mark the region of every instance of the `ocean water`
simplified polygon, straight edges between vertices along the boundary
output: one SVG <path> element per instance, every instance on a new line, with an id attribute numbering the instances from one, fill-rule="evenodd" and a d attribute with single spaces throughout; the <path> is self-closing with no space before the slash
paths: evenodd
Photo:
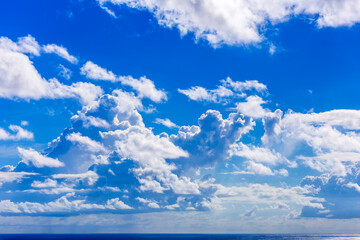
<path id="1" fill-rule="evenodd" d="M 75 240 L 158 240 L 207 240 L 278 240 L 276 239 L 285 240 L 360 240 L 360 234 L 318 234 L 314 235 L 298 234 L 0 234 L 0 240 L 38 240 L 36 239 L 45 240 L 49 239 L 54 240 L 62 240 L 66 239 Z"/>

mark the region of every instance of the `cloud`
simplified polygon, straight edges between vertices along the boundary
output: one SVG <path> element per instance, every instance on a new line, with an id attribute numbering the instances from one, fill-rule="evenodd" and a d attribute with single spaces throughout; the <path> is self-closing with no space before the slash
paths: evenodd
<path id="1" fill-rule="evenodd" d="M 22 160 L 14 167 L 5 166 L 2 170 L 12 177 L 13 181 L 2 182 L 2 190 L 7 193 L 0 200 L 4 215 L 8 214 L 69 215 L 83 213 L 109 213 L 175 211 L 202 211 L 227 209 L 233 204 L 249 209 L 258 207 L 257 216 L 264 215 L 263 210 L 272 211 L 285 216 L 292 211 L 303 212 L 302 216 L 315 216 L 305 213 L 310 209 L 323 217 L 327 216 L 324 211 L 330 210 L 325 188 L 314 182 L 303 181 L 302 186 L 285 186 L 281 183 L 282 187 L 251 183 L 239 179 L 252 179 L 252 176 L 236 176 L 236 174 L 257 174 L 256 179 L 282 178 L 289 176 L 288 167 L 299 168 L 298 172 L 307 172 L 309 167 L 316 170 L 321 174 L 329 172 L 336 180 L 337 185 L 353 194 L 358 194 L 355 184 L 359 184 L 356 174 L 358 168 L 357 143 L 356 121 L 337 121 L 334 115 L 322 113 L 318 115 L 298 114 L 288 111 L 285 115 L 279 110 L 272 112 L 268 109 L 254 120 L 248 114 L 252 108 L 230 108 L 231 113 L 225 116 L 219 111 L 210 109 L 200 116 L 196 125 L 179 127 L 176 134 L 169 135 L 165 133 L 157 134 L 144 123 L 141 113 L 146 107 L 138 95 L 120 90 L 115 90 L 110 94 L 104 94 L 90 105 L 84 106 L 71 119 L 71 124 L 41 154 L 33 149 L 19 149 Z M 239 91 L 256 91 L 257 93 L 266 91 L 266 86 L 254 81 L 228 86 L 235 93 Z M 296 152 L 297 148 L 286 147 L 299 142 L 308 144 L 307 151 Z M 343 138 L 347 141 L 345 146 L 326 140 L 329 136 Z M 226 177 L 237 179 L 236 187 L 231 181 L 223 182 L 225 176 L 217 177 L 224 169 L 228 170 Z M 261 126 L 265 129 L 263 139 L 253 139 L 252 130 L 261 131 Z M 252 96 L 258 107 L 265 101 L 252 94 L 245 103 L 249 103 Z M 335 171 L 338 165 L 331 165 L 330 161 L 344 165 L 345 173 Z M 18 201 L 20 196 L 29 196 L 30 201 Z M 349 154 L 340 159 L 341 154 L 346 150 Z M 345 216 L 334 212 L 330 212 L 336 217 Z M 240 161 L 243 171 L 235 164 Z M 289 206 L 277 210 L 275 206 Z M 348 119 L 355 115 L 348 114 Z M 27 175 L 28 171 L 35 174 Z"/>
<path id="2" fill-rule="evenodd" d="M 23 178 L 28 177 L 35 175 L 37 175 L 36 173 L 24 172 L 15 172 L 9 171 L 3 172 L 5 171 L 0 171 L 0 186 L 1 186 L 5 183 L 7 183 L 15 181 L 19 181 Z"/>
<path id="3" fill-rule="evenodd" d="M 351 182 L 348 183 L 344 185 L 347 187 L 352 188 L 353 188 L 358 192 L 360 192 L 360 188 L 359 184 Z"/>
<path id="4" fill-rule="evenodd" d="M 239 113 L 230 113 L 227 119 L 223 119 L 222 114 L 215 110 L 208 110 L 206 113 L 202 114 L 198 120 L 198 126 L 182 126 L 176 135 L 171 135 L 170 137 L 174 143 L 180 146 L 190 154 L 189 158 L 181 161 L 180 164 L 185 168 L 207 167 L 216 165 L 217 163 L 225 161 L 230 157 L 229 152 L 232 145 L 240 140 L 242 136 L 250 131 L 255 124 L 248 118 Z"/>
<path id="5" fill-rule="evenodd" d="M 301 183 L 302 187 L 306 187 L 310 186 L 317 189 L 317 191 L 314 196 L 327 199 L 324 203 L 324 211 L 319 211 L 310 206 L 302 208 L 301 217 L 313 217 L 336 218 L 358 218 L 360 211 L 360 206 L 355 199 L 359 198 L 360 194 L 358 186 L 359 180 L 359 175 L 348 175 L 344 177 L 335 176 L 331 174 L 326 173 L 316 177 L 312 176 L 308 176 L 304 177 Z"/>
<path id="6" fill-rule="evenodd" d="M 62 213 L 66 212 L 70 212 L 74 213 L 79 212 L 84 212 L 94 210 L 102 210 L 106 209 L 115 210 L 133 209 L 121 201 L 117 198 L 107 200 L 106 204 L 94 204 L 86 203 L 85 200 L 68 200 L 69 196 L 64 196 L 54 201 L 43 204 L 35 202 L 17 202 L 17 203 L 7 200 L 0 201 L 0 212 L 5 213 L 25 213 L 29 214 L 40 213 L 54 213 L 58 212 Z"/>
<path id="7" fill-rule="evenodd" d="M 174 123 L 169 119 L 168 118 L 164 119 L 156 118 L 155 121 L 156 124 L 160 124 L 165 126 L 169 128 L 179 128 L 179 126 Z"/>
<path id="8" fill-rule="evenodd" d="M 117 82 L 117 78 L 115 74 L 114 73 L 103 68 L 90 61 L 87 61 L 81 68 L 81 74 L 86 76 L 87 78 L 95 80 L 105 80 L 113 82 Z"/>
<path id="9" fill-rule="evenodd" d="M 99 4 L 102 8 L 108 9 L 112 5 L 125 6 L 141 10 L 146 10 L 153 14 L 161 26 L 172 28 L 176 27 L 182 36 L 190 32 L 195 35 L 196 40 L 203 39 L 210 43 L 212 46 L 217 47 L 223 44 L 234 45 L 255 44 L 265 40 L 266 30 L 279 23 L 288 21 L 297 17 L 306 17 L 304 18 L 316 21 L 318 28 L 327 27 L 351 26 L 360 21 L 360 4 L 359 0 L 331 0 L 333 1 L 321 0 L 310 1 L 302 0 L 276 0 L 270 2 L 266 0 L 251 1 L 243 0 L 238 1 L 206 0 L 172 0 L 168 1 L 156 0 L 98 0 Z"/>
<path id="10" fill-rule="evenodd" d="M 279 153 L 275 151 L 265 147 L 258 147 L 251 145 L 246 145 L 242 143 L 237 143 L 239 144 L 234 144 L 231 146 L 230 153 L 231 156 L 235 156 L 244 158 L 259 163 L 264 163 L 270 165 L 275 166 L 279 164 L 287 164 L 292 165 L 292 163 L 290 163 L 288 159 L 287 159 Z"/>
<path id="11" fill-rule="evenodd" d="M 10 99 L 23 99 L 28 100 L 32 99 L 37 100 L 43 98 L 51 99 L 68 98 L 72 98 L 79 99 L 82 104 L 88 104 L 98 97 L 103 92 L 101 88 L 90 83 L 79 82 L 71 84 L 70 86 L 62 84 L 56 79 L 45 80 L 34 67 L 28 56 L 24 55 L 20 50 L 18 51 L 8 47 L 0 46 L 0 97 Z"/>
<path id="12" fill-rule="evenodd" d="M 153 208 L 160 208 L 160 206 L 154 201 L 153 201 L 146 199 L 138 197 L 135 199 L 142 203 L 147 205 L 148 207 Z"/>
<path id="13" fill-rule="evenodd" d="M 264 164 L 258 163 L 257 163 L 250 161 L 248 164 L 247 170 L 256 174 L 265 175 L 274 175 L 274 174 L 270 168 L 263 165 Z"/>
<path id="14" fill-rule="evenodd" d="M 246 98 L 246 102 L 240 102 L 236 104 L 236 107 L 239 112 L 242 113 L 247 116 L 254 118 L 262 118 L 268 114 L 266 113 L 270 112 L 268 110 L 263 108 L 262 105 L 262 104 L 266 103 L 261 97 L 255 96 L 250 96 Z"/>
<path id="15" fill-rule="evenodd" d="M 217 86 L 217 88 L 211 90 L 198 86 L 191 87 L 190 89 L 178 89 L 178 92 L 184 94 L 190 99 L 194 101 L 202 101 L 226 104 L 230 102 L 234 99 L 242 98 L 246 96 L 245 92 L 250 91 L 255 91 L 260 93 L 264 93 L 267 89 L 267 88 L 264 84 L 260 83 L 256 80 L 247 80 L 243 82 L 237 81 L 232 81 L 232 79 L 228 77 L 226 80 L 221 80 L 221 85 Z"/>
<path id="16" fill-rule="evenodd" d="M 79 61 L 78 60 L 77 58 L 73 56 L 68 53 L 67 49 L 62 46 L 59 46 L 55 44 L 48 44 L 43 46 L 42 45 L 42 50 L 46 53 L 53 53 L 65 59 L 74 64 L 75 64 Z"/>
<path id="17" fill-rule="evenodd" d="M 10 125 L 9 128 L 13 133 L 10 133 L 2 128 L 0 128 L 0 140 L 14 140 L 18 141 L 19 140 L 30 140 L 34 139 L 34 137 L 33 133 L 27 130 L 26 130 L 19 126 L 15 125 Z M 23 121 L 22 124 L 20 125 L 23 125 Z"/>
<path id="18" fill-rule="evenodd" d="M 67 80 L 69 80 L 70 79 L 72 75 L 72 71 L 61 64 L 59 64 L 58 69 L 59 69 L 59 73 L 58 75 Z"/>
<path id="19" fill-rule="evenodd" d="M 73 133 L 66 136 L 66 139 L 74 143 L 77 143 L 86 148 L 87 151 L 94 152 L 107 152 L 106 148 L 100 143 L 97 142 L 89 138 L 90 137 L 83 136 L 79 133 Z"/>
<path id="20" fill-rule="evenodd" d="M 148 98 L 155 102 L 167 101 L 167 95 L 165 91 L 159 90 L 155 88 L 154 82 L 150 80 L 145 77 L 141 77 L 140 79 L 136 79 L 130 76 L 116 76 L 114 73 L 103 68 L 88 60 L 81 68 L 81 74 L 86 76 L 87 78 L 95 80 L 102 80 L 114 82 L 119 82 L 124 85 L 132 87 L 137 93 L 140 98 Z"/>
<path id="21" fill-rule="evenodd" d="M 18 146 L 18 151 L 22 159 L 23 160 L 21 161 L 27 165 L 33 164 L 32 165 L 38 168 L 49 167 L 55 167 L 55 168 L 64 166 L 64 163 L 61 162 L 57 159 L 50 158 L 43 155 L 31 148 L 27 149 L 22 148 Z"/>
<path id="22" fill-rule="evenodd" d="M 337 176 L 345 176 L 348 174 L 352 174 L 360 160 L 359 156 L 360 136 L 356 131 L 360 126 L 356 118 L 360 111 L 350 110 L 336 110 L 327 112 L 303 114 L 290 111 L 282 117 L 282 112 L 278 111 L 267 115 L 264 119 L 265 133 L 262 139 L 263 143 L 268 147 L 273 149 L 289 159 L 296 159 L 305 165 L 322 173 L 331 173 Z"/>
<path id="23" fill-rule="evenodd" d="M 302 206 L 307 206 L 318 209 L 324 209 L 323 202 L 326 202 L 323 198 L 308 196 L 306 195 L 309 194 L 314 193 L 314 189 L 309 186 L 303 187 L 299 187 L 285 188 L 270 186 L 267 184 L 248 184 L 247 186 L 235 187 L 226 187 L 221 185 L 217 185 L 217 190 L 215 194 L 218 197 L 223 201 L 240 202 L 245 203 L 260 204 L 264 204 L 270 206 L 277 204 L 284 204 L 288 205 L 290 203 L 296 204 Z"/>
<path id="24" fill-rule="evenodd" d="M 78 62 L 77 58 L 76 58 L 68 53 L 67 49 L 61 46 L 59 46 L 55 44 L 49 44 L 42 46 L 41 47 L 35 38 L 30 35 L 23 37 L 19 37 L 17 42 L 13 42 L 13 41 L 6 37 L 0 37 L 0 48 L 7 49 L 11 51 L 16 52 L 27 54 L 30 54 L 34 56 L 40 56 L 42 52 L 43 53 L 53 53 L 67 60 L 72 63 L 76 63 Z"/>
<path id="25" fill-rule="evenodd" d="M 30 35 L 27 36 L 18 38 L 18 42 L 13 42 L 13 41 L 6 37 L 0 37 L 0 48 L 9 50 L 15 52 L 25 53 L 30 54 L 36 56 L 40 56 L 41 51 L 41 47 L 35 39 L 35 38 Z"/>
<path id="26" fill-rule="evenodd" d="M 99 177 L 96 173 L 92 171 L 89 171 L 85 173 L 73 174 L 56 174 L 52 176 L 55 179 L 66 179 L 66 180 L 78 182 L 79 181 L 86 181 L 89 185 L 93 185 L 98 179 Z"/>
<path id="27" fill-rule="evenodd" d="M 28 126 L 29 124 L 29 122 L 24 120 L 22 120 L 20 125 L 23 126 Z"/>

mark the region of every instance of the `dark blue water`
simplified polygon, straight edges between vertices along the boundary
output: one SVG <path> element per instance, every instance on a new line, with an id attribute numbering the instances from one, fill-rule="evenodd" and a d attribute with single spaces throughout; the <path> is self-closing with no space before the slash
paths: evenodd
<path id="1" fill-rule="evenodd" d="M 284 240 L 356 240 L 360 239 L 360 234 L 353 235 L 349 234 L 319 234 L 315 235 L 285 234 L 214 234 L 0 234 L 0 240 L 33 240 L 37 239 L 44 240 L 48 239 L 55 240 L 61 240 L 65 239 L 76 240 L 158 240 L 198 240 L 273 240 L 277 239 Z"/>

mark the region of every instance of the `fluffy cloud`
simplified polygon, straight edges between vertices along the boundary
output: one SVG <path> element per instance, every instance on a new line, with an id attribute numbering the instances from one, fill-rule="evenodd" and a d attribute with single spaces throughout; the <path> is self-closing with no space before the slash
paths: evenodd
<path id="1" fill-rule="evenodd" d="M 246 102 L 240 102 L 236 104 L 236 106 L 237 110 L 247 116 L 254 118 L 263 118 L 269 111 L 261 106 L 262 104 L 266 103 L 261 97 L 255 96 L 250 96 L 246 98 Z"/>
<path id="2" fill-rule="evenodd" d="M 240 203 L 252 209 L 257 208 L 257 215 L 264 209 L 272 211 L 276 208 L 280 211 L 296 211 L 304 216 L 312 216 L 329 209 L 328 198 L 326 194 L 327 188 L 312 181 L 303 180 L 302 186 L 271 186 L 267 184 L 247 183 L 238 179 L 254 177 L 267 179 L 292 176 L 286 169 L 296 167 L 311 168 L 335 178 L 336 185 L 356 196 L 359 183 L 357 178 L 358 166 L 358 153 L 356 112 L 341 111 L 346 117 L 341 120 L 337 112 L 315 114 L 283 113 L 279 109 L 274 112 L 261 108 L 265 100 L 254 95 L 249 96 L 245 102 L 231 103 L 238 107 L 230 108 L 232 112 L 225 117 L 218 110 L 209 110 L 200 116 L 197 125 L 179 127 L 177 133 L 170 136 L 166 133 L 156 134 L 146 126 L 140 113 L 146 109 L 139 95 L 115 89 L 111 94 L 104 94 L 91 105 L 85 106 L 71 118 L 71 124 L 59 137 L 52 141 L 42 154 L 32 149 L 18 148 L 22 159 L 16 167 L 5 167 L 0 170 L 6 180 L 0 179 L 5 194 L 0 200 L 0 208 L 4 214 L 59 214 L 99 212 L 180 211 L 202 211 L 212 209 L 223 209 L 234 203 Z M 236 82 L 228 79 L 223 81 L 221 86 L 230 89 L 235 94 L 245 91 L 253 91 L 259 93 L 266 91 L 266 86 L 256 81 Z M 232 185 L 232 181 L 219 183 L 212 175 L 219 176 L 219 169 L 228 171 L 226 177 L 237 179 L 237 186 Z M 265 127 L 264 137 L 252 142 L 252 129 Z M 18 194 L 26 195 L 40 201 L 19 202 Z M 232 168 L 239 171 L 239 161 L 244 171 L 230 172 Z M 333 212 L 334 217 L 344 217 L 340 212 Z M 298 152 L 298 144 L 307 149 Z M 171 121 L 157 121 L 172 126 Z M 262 114 L 254 117 L 253 109 Z M 253 174 L 250 176 L 238 176 L 239 173 Z M 345 142 L 344 146 L 331 139 Z M 321 213 L 322 218 L 328 216 Z M 333 201 L 336 206 L 340 203 Z"/>
<path id="3" fill-rule="evenodd" d="M 168 1 L 158 0 L 98 0 L 100 6 L 106 9 L 113 15 L 115 14 L 109 9 L 110 5 L 123 5 L 141 10 L 146 10 L 152 13 L 160 25 L 171 28 L 176 27 L 183 36 L 190 32 L 194 33 L 196 39 L 204 39 L 215 47 L 224 44 L 233 45 L 252 44 L 260 42 L 264 40 L 264 29 L 269 26 L 284 22 L 296 16 L 303 16 L 311 20 L 315 19 L 318 27 L 327 27 L 350 26 L 360 21 L 360 0 L 317 0 L 313 1 L 301 0 L 276 0 L 270 2 L 266 0 L 249 1 L 249 0 L 232 1 L 212 0 L 172 0 Z"/>
<path id="4" fill-rule="evenodd" d="M 22 178 L 31 176 L 36 175 L 37 175 L 36 173 L 20 172 L 4 171 L 0 171 L 0 186 L 4 185 L 3 184 L 3 183 L 7 183 L 15 181 L 20 181 Z"/>
<path id="5" fill-rule="evenodd" d="M 64 166 L 64 163 L 61 162 L 57 159 L 50 158 L 43 155 L 31 148 L 27 149 L 22 148 L 18 147 L 18 150 L 20 155 L 22 159 L 22 162 L 28 165 L 31 164 L 36 167 L 38 168 L 49 167 L 55 167 L 55 168 Z"/>
<path id="6" fill-rule="evenodd" d="M 156 89 L 156 88 L 153 82 L 145 77 L 141 77 L 140 79 L 135 79 L 130 76 L 116 76 L 114 73 L 103 68 L 88 60 L 81 68 L 81 74 L 86 76 L 87 78 L 95 80 L 104 80 L 114 82 L 119 82 L 126 86 L 132 87 L 137 93 L 140 98 L 148 98 L 155 102 L 160 102 L 167 99 L 166 92 Z"/>
<path id="7" fill-rule="evenodd" d="M 172 141 L 190 153 L 189 159 L 184 159 L 181 163 L 184 168 L 193 168 L 201 166 L 204 167 L 214 166 L 214 164 L 224 161 L 230 157 L 229 151 L 232 145 L 240 140 L 241 136 L 249 132 L 255 124 L 248 118 L 239 113 L 230 113 L 227 119 L 224 120 L 220 112 L 213 110 L 208 110 L 206 113 L 201 115 L 198 121 L 199 126 L 181 126 L 177 135 L 171 135 Z"/>
<path id="8" fill-rule="evenodd" d="M 270 186 L 266 184 L 263 185 L 259 184 L 248 184 L 250 185 L 239 187 L 225 187 L 220 185 L 216 185 L 218 189 L 215 194 L 224 201 L 234 201 L 246 203 L 250 202 L 254 204 L 260 204 L 273 205 L 282 204 L 287 205 L 292 202 L 301 206 L 306 206 L 311 207 L 317 209 L 324 209 L 323 202 L 326 202 L 323 198 L 308 196 L 305 195 L 315 193 L 317 191 L 310 186 L 302 187 L 285 188 L 277 187 Z"/>
<path id="9" fill-rule="evenodd" d="M 61 212 L 59 213 L 69 212 L 73 213 L 90 211 L 95 210 L 106 210 L 104 209 L 112 210 L 116 210 L 133 209 L 121 201 L 117 198 L 107 200 L 106 204 L 96 204 L 86 203 L 85 200 L 68 200 L 71 195 L 67 196 L 64 196 L 54 201 L 43 204 L 35 202 L 18 202 L 16 203 L 9 200 L 0 201 L 0 212 L 5 213 L 23 213 L 27 214 L 44 213 L 52 213 Z"/>
<path id="10" fill-rule="evenodd" d="M 7 49 L 11 51 L 23 53 L 27 53 L 36 56 L 40 56 L 41 47 L 35 39 L 35 38 L 30 35 L 24 37 L 20 37 L 16 43 L 6 37 L 0 37 L 0 48 Z"/>
<path id="11" fill-rule="evenodd" d="M 282 113 L 280 111 L 270 114 L 264 119 L 265 133 L 262 139 L 265 144 L 269 147 L 277 150 L 286 157 L 299 160 L 306 165 L 320 172 L 332 173 L 338 176 L 344 176 L 353 172 L 360 160 L 359 157 L 360 137 L 358 133 L 353 131 L 358 129 L 357 118 L 358 111 L 350 110 L 337 110 L 328 112 L 304 114 L 289 112 L 282 117 Z"/>
<path id="12" fill-rule="evenodd" d="M 311 176 L 306 176 L 302 181 L 301 185 L 304 187 L 312 187 L 317 189 L 315 196 L 325 198 L 324 207 L 323 211 L 319 211 L 318 209 L 314 209 L 311 205 L 302 209 L 301 216 L 308 217 L 315 217 L 338 218 L 358 218 L 360 211 L 360 206 L 357 201 L 360 195 L 358 185 L 360 181 L 359 175 L 348 175 L 345 177 L 332 176 L 334 175 L 326 173 L 317 177 Z"/>
<path id="13" fill-rule="evenodd" d="M 79 99 L 82 104 L 88 104 L 97 98 L 103 92 L 101 88 L 89 83 L 80 82 L 74 83 L 70 86 L 62 84 L 56 79 L 45 80 L 34 67 L 28 56 L 23 54 L 23 52 L 38 53 L 34 50 L 31 50 L 30 47 L 25 47 L 21 45 L 21 49 L 17 44 L 13 43 L 18 47 L 8 47 L 12 44 L 0 44 L 0 97 L 11 99 L 32 99 L 37 100 L 43 98 L 53 99 L 64 98 L 72 98 Z M 12 40 L 6 38 L 2 38 L 8 42 Z"/>
<path id="14" fill-rule="evenodd" d="M 169 128 L 179 128 L 179 126 L 174 123 L 169 119 L 168 118 L 164 119 L 156 118 L 155 121 L 155 123 L 163 125 Z"/>
<path id="15" fill-rule="evenodd" d="M 9 128 L 13 133 L 11 133 L 7 131 L 2 128 L 0 128 L 0 140 L 21 140 L 25 139 L 26 140 L 30 140 L 34 138 L 34 137 L 33 133 L 27 130 L 26 130 L 19 126 L 15 125 L 10 125 Z"/>
<path id="16" fill-rule="evenodd" d="M 74 64 L 75 64 L 79 61 L 78 60 L 77 58 L 73 56 L 68 53 L 67 49 L 61 46 L 59 46 L 55 44 L 49 44 L 44 46 L 43 45 L 42 50 L 46 53 L 53 53 L 65 59 Z"/>
<path id="17" fill-rule="evenodd" d="M 261 93 L 266 92 L 267 88 L 264 84 L 260 83 L 256 80 L 249 80 L 242 82 L 238 81 L 234 81 L 229 77 L 225 80 L 220 80 L 221 84 L 215 89 L 210 90 L 199 86 L 195 86 L 188 89 L 178 89 L 178 93 L 179 92 L 185 95 L 190 99 L 196 101 L 204 101 L 218 103 L 227 103 L 231 102 L 231 100 L 245 97 L 247 91 L 255 91 Z"/>

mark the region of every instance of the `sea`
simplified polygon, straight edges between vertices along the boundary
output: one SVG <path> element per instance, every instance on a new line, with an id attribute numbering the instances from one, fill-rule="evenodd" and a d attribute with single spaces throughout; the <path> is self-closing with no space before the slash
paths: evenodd
<path id="1" fill-rule="evenodd" d="M 0 234 L 0 240 L 38 240 L 36 239 L 45 240 L 49 239 L 54 240 L 63 240 L 67 239 L 72 240 L 159 240 L 229 240 L 360 240 L 360 234 Z"/>

